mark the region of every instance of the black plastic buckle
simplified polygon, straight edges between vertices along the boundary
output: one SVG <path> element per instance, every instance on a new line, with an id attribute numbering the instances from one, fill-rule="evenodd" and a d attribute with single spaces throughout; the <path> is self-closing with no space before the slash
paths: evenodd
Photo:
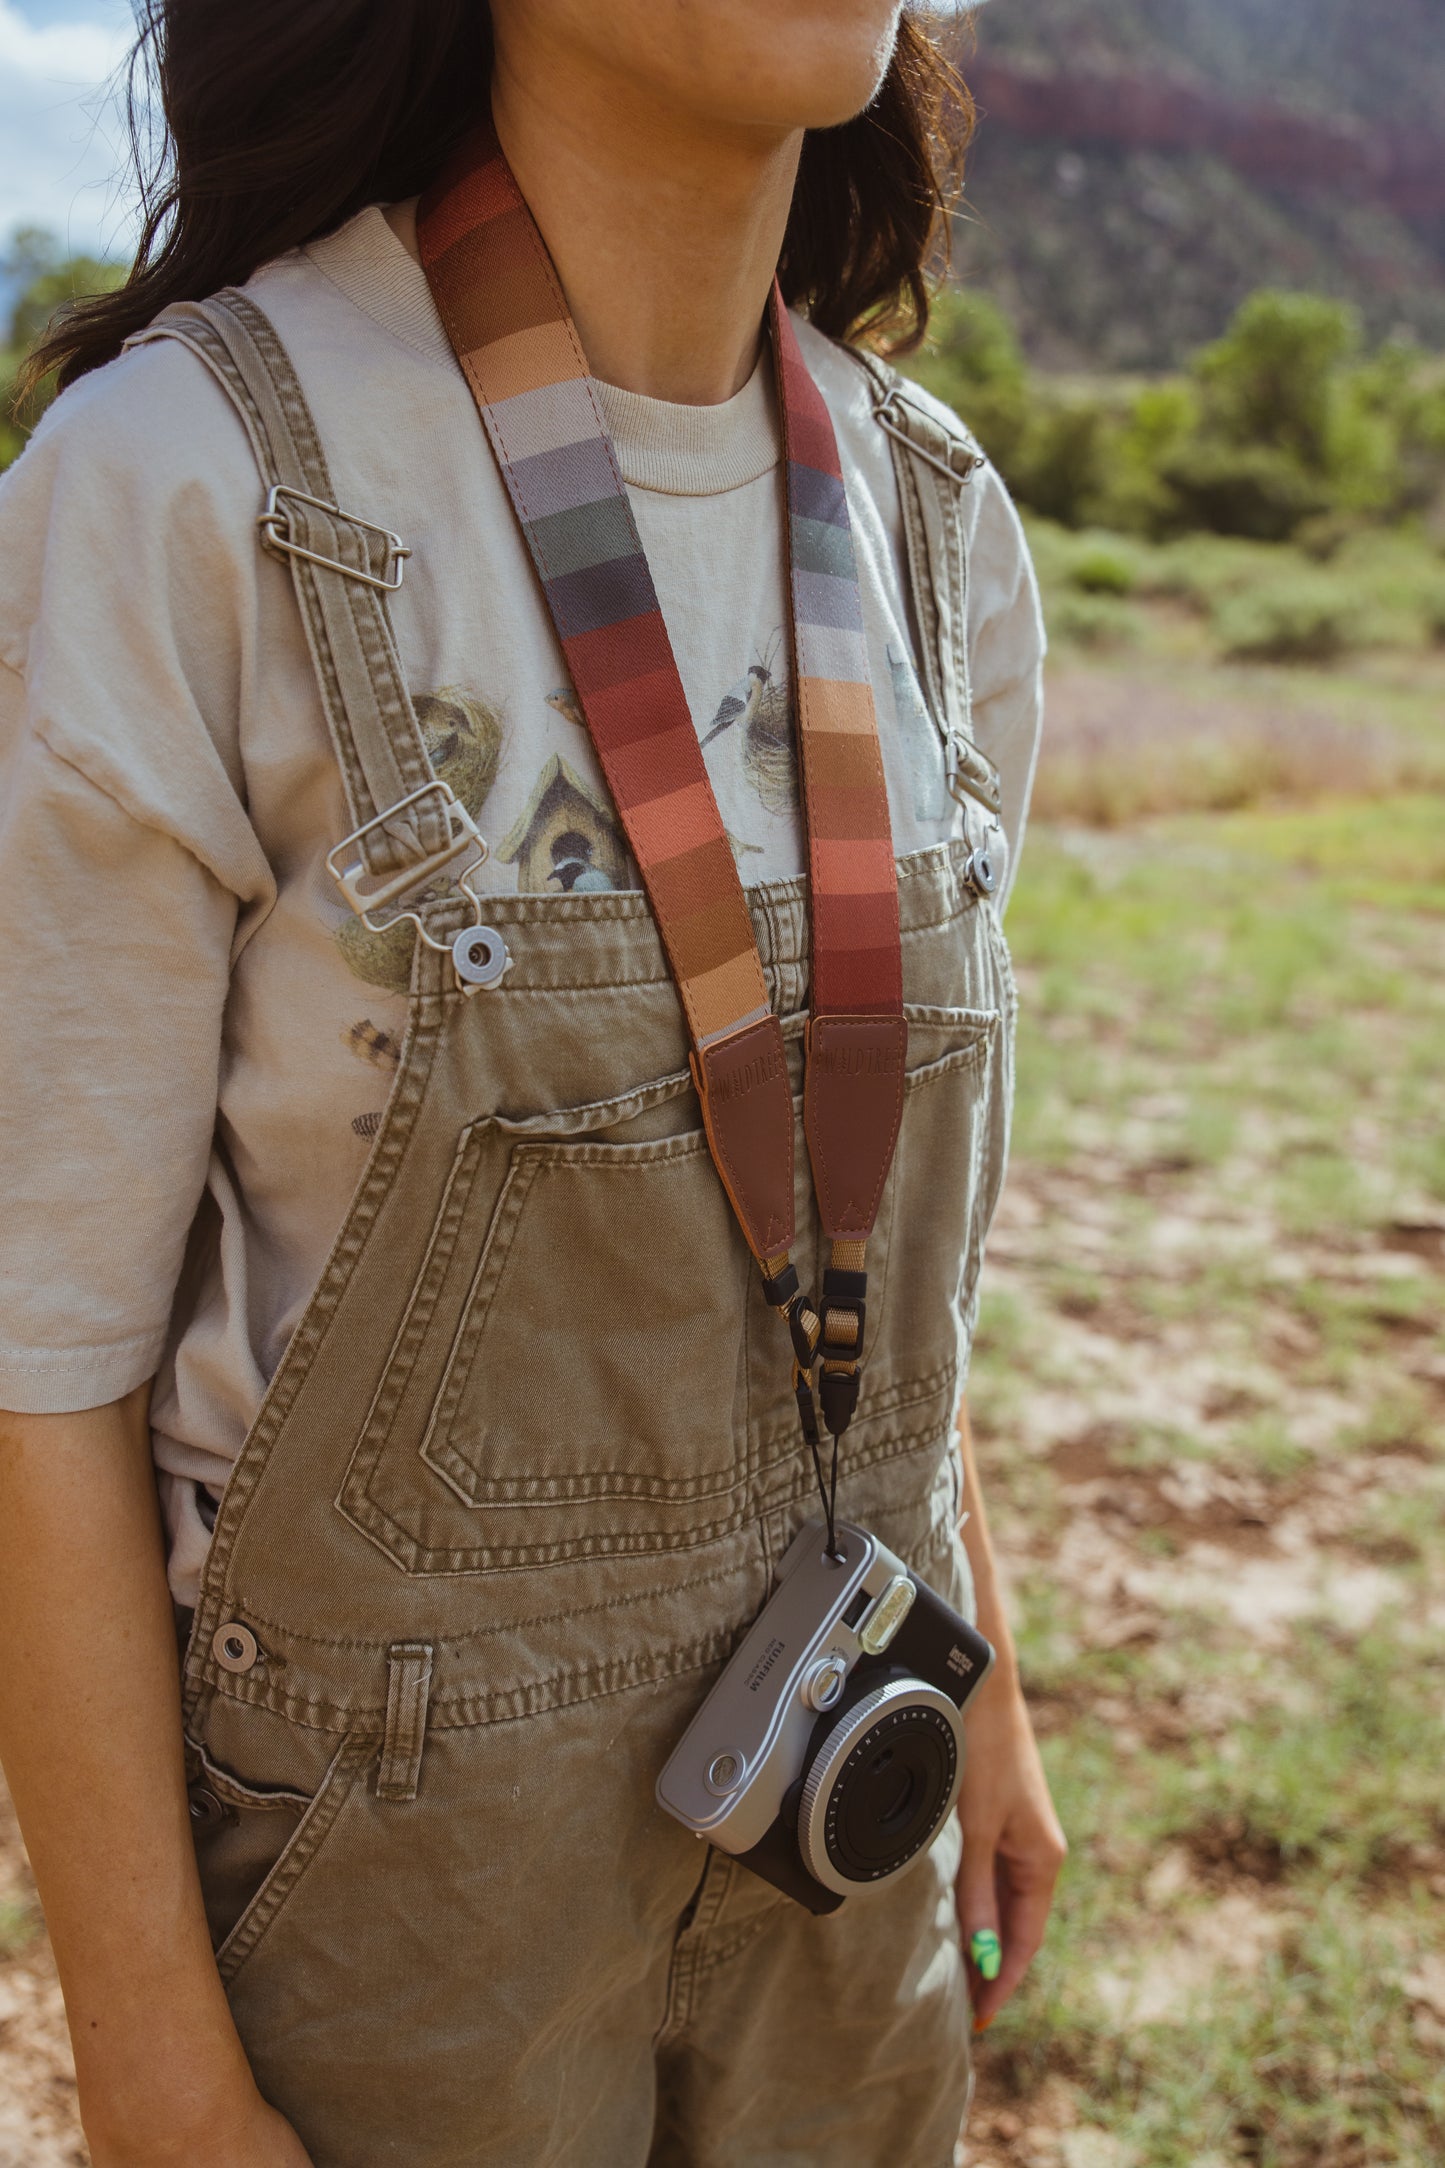
<path id="1" fill-rule="evenodd" d="M 825 1360 L 861 1362 L 866 1314 L 867 1272 L 848 1272 L 829 1267 L 823 1274 L 821 1305 L 822 1333 L 818 1350 L 819 1357 Z M 855 1318 L 856 1330 L 851 1341 L 840 1342 L 829 1339 L 829 1320 L 835 1312 Z"/>
<path id="2" fill-rule="evenodd" d="M 861 1368 L 866 1317 L 867 1272 L 852 1272 L 830 1267 L 824 1271 L 821 1306 L 822 1332 L 817 1353 L 822 1364 L 818 1392 L 823 1418 L 831 1435 L 837 1439 L 847 1428 L 855 1412 L 861 1388 Z M 837 1313 L 855 1320 L 855 1332 L 850 1340 L 841 1341 L 830 1337 L 830 1322 Z"/>

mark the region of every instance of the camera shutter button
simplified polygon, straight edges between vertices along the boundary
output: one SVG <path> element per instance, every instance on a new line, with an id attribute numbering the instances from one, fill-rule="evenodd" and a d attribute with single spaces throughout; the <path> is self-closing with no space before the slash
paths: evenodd
<path id="1" fill-rule="evenodd" d="M 847 1668 L 844 1659 L 838 1656 L 830 1656 L 815 1664 L 809 1672 L 803 1693 L 811 1706 L 818 1711 L 825 1711 L 835 1706 L 842 1694 L 847 1675 Z"/>

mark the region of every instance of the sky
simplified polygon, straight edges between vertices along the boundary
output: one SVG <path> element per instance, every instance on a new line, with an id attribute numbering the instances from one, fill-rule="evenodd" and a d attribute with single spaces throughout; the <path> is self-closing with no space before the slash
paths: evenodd
<path id="1" fill-rule="evenodd" d="M 48 226 L 70 249 L 125 255 L 133 230 L 117 177 L 124 169 L 124 134 L 120 116 L 105 90 L 132 42 L 133 22 L 128 0 L 0 0 L 0 248 L 18 226 Z"/>

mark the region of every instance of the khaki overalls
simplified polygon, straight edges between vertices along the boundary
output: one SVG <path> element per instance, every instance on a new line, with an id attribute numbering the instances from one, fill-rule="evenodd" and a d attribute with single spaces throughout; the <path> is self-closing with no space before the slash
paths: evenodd
<path id="1" fill-rule="evenodd" d="M 967 2105 L 969 2014 L 952 1901 L 956 1828 L 902 1878 L 818 1919 L 692 1837 L 654 1804 L 655 1775 L 769 1590 L 774 1565 L 816 1499 L 790 1387 L 788 1353 L 705 1147 L 678 1001 L 642 894 L 489 897 L 514 963 L 500 987 L 464 998 L 448 957 L 417 941 L 409 1034 L 387 1110 L 345 1225 L 238 1461 L 223 1499 L 186 1659 L 185 1710 L 200 1871 L 232 2008 L 262 2091 L 292 2119 L 318 2168 L 814 2168 L 947 2168 Z M 870 1248 L 869 1348 L 861 1406 L 843 1447 L 839 1504 L 967 1609 L 953 1424 L 983 1238 L 1003 1174 L 1012 1076 L 1013 992 L 995 911 L 972 892 L 959 843 L 899 863 L 909 1064 L 901 1137 Z M 297 558 L 297 585 L 342 766 L 359 805 L 394 805 L 416 768 L 378 590 Z M 953 503 L 969 455 L 924 417 L 889 409 L 936 465 L 898 450 L 926 675 L 937 712 L 965 720 L 963 570 Z M 240 405 L 266 474 L 329 498 L 324 462 L 284 356 L 246 341 L 212 304 L 161 324 L 194 345 Z M 800 1090 L 809 956 L 804 882 L 749 891 L 759 947 Z M 291 532 L 340 564 L 376 566 L 374 537 L 303 507 Z M 797 1261 L 816 1286 L 824 1263 L 799 1119 Z M 444 891 L 426 907 L 433 932 L 457 930 L 469 915 Z"/>

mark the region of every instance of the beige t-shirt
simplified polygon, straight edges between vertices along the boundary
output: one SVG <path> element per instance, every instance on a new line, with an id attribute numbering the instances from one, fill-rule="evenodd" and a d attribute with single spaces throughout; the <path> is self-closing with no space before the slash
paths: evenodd
<path id="1" fill-rule="evenodd" d="M 365 933 L 334 891 L 323 858 L 350 825 L 287 571 L 257 546 L 260 481 L 234 410 L 196 357 L 165 341 L 132 350 L 60 399 L 0 488 L 0 1373 L 0 1407 L 57 1412 L 107 1403 L 154 1374 L 153 1424 L 177 1598 L 193 1602 L 207 1540 L 206 1490 L 218 1494 L 340 1226 L 380 1117 L 405 1026 L 405 953 Z M 493 888 L 555 891 L 635 885 L 635 876 L 502 483 L 419 268 L 374 208 L 323 241 L 262 268 L 248 289 L 276 323 L 311 400 L 341 505 L 397 531 L 413 552 L 390 612 L 435 765 L 473 812 L 492 850 L 484 875 Z M 796 874 L 803 861 L 789 708 L 781 479 L 769 362 L 724 406 L 681 408 L 602 387 L 602 397 L 716 792 L 745 883 Z M 802 348 L 834 415 L 847 482 L 896 844 L 905 853 L 960 831 L 938 737 L 918 688 L 892 459 L 856 362 L 803 324 Z M 962 494 L 971 547 L 976 736 L 1003 772 L 1007 842 L 1017 852 L 1038 730 L 1042 630 L 1025 545 L 1002 486 L 986 467 Z"/>

